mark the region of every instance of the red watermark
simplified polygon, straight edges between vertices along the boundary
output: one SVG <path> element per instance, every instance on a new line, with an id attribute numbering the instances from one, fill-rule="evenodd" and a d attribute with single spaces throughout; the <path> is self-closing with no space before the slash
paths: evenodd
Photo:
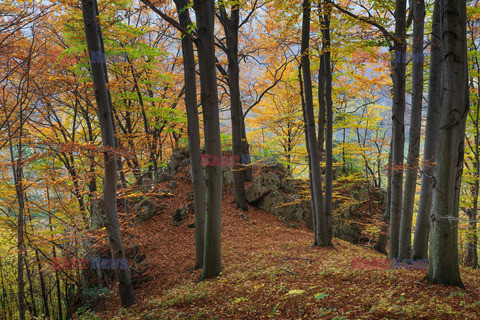
<path id="1" fill-rule="evenodd" d="M 224 167 L 228 166 L 247 165 L 251 163 L 250 155 L 248 154 L 246 155 L 242 154 L 241 157 L 237 156 L 222 156 L 220 157 L 208 154 L 202 154 L 202 166 L 220 166 Z"/>

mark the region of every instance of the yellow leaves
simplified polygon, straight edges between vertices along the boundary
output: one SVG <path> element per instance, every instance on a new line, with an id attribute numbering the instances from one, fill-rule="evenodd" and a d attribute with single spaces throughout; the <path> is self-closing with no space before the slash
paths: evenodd
<path id="1" fill-rule="evenodd" d="M 263 283 L 259 285 L 256 285 L 252 288 L 255 290 L 257 290 L 265 286 L 265 284 Z"/>
<path id="2" fill-rule="evenodd" d="M 306 290 L 294 289 L 292 290 L 291 290 L 287 293 L 286 294 L 287 296 L 292 295 L 299 295 L 304 293 L 305 291 Z"/>

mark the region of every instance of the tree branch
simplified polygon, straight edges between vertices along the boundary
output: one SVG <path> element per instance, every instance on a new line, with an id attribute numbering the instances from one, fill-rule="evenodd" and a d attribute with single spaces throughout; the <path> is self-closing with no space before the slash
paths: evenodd
<path id="1" fill-rule="evenodd" d="M 326 2 L 330 4 L 336 8 L 339 11 L 355 19 L 360 21 L 371 25 L 377 28 L 384 36 L 387 40 L 394 42 L 394 37 L 386 28 L 382 26 L 378 23 L 369 18 L 366 18 L 355 14 L 347 10 L 339 5 L 335 3 L 331 0 L 326 0 Z M 393 45 L 389 47 L 393 48 Z"/>
<path id="2" fill-rule="evenodd" d="M 163 19 L 178 30 L 184 35 L 186 36 L 197 45 L 198 45 L 198 39 L 196 38 L 190 33 L 182 27 L 181 27 L 179 23 L 172 18 L 165 14 L 151 3 L 150 0 L 140 0 L 142 3 L 149 7 Z"/>

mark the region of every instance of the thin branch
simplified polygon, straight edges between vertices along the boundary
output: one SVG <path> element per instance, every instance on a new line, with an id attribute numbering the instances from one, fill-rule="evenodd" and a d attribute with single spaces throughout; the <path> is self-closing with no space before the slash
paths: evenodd
<path id="1" fill-rule="evenodd" d="M 186 36 L 197 45 L 198 45 L 198 39 L 196 38 L 190 33 L 182 27 L 181 27 L 179 23 L 164 13 L 156 7 L 148 0 L 141 0 L 142 3 L 149 7 L 162 18 L 178 30 L 184 35 Z"/>

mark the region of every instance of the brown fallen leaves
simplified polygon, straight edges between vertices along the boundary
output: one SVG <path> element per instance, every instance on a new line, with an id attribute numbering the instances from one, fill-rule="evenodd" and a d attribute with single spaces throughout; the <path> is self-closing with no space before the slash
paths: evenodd
<path id="1" fill-rule="evenodd" d="M 322 248 L 312 247 L 313 235 L 299 223 L 298 229 L 289 227 L 264 211 L 250 207 L 245 220 L 232 203 L 233 195 L 226 190 L 223 201 L 222 242 L 223 275 L 214 280 L 196 283 L 200 270 L 191 273 L 187 270 L 194 265 L 194 230 L 186 226 L 194 221 L 191 214 L 185 223 L 178 227 L 172 226 L 171 217 L 175 209 L 186 203 L 185 194 L 192 189 L 186 175 L 180 182 L 173 198 L 164 199 L 165 213 L 154 217 L 137 228 L 138 241 L 143 244 L 140 252 L 147 255 L 150 275 L 153 279 L 136 290 L 137 304 L 129 310 L 120 310 L 118 296 L 111 296 L 96 314 L 102 319 L 376 319 L 382 318 L 403 319 L 477 319 L 480 312 L 480 274 L 478 270 L 462 268 L 462 277 L 467 290 L 430 284 L 422 281 L 426 270 L 415 270 L 375 268 L 360 269 L 352 267 L 352 259 L 362 256 L 371 260 L 386 258 L 367 247 L 354 245 L 334 238 L 334 247 Z"/>

